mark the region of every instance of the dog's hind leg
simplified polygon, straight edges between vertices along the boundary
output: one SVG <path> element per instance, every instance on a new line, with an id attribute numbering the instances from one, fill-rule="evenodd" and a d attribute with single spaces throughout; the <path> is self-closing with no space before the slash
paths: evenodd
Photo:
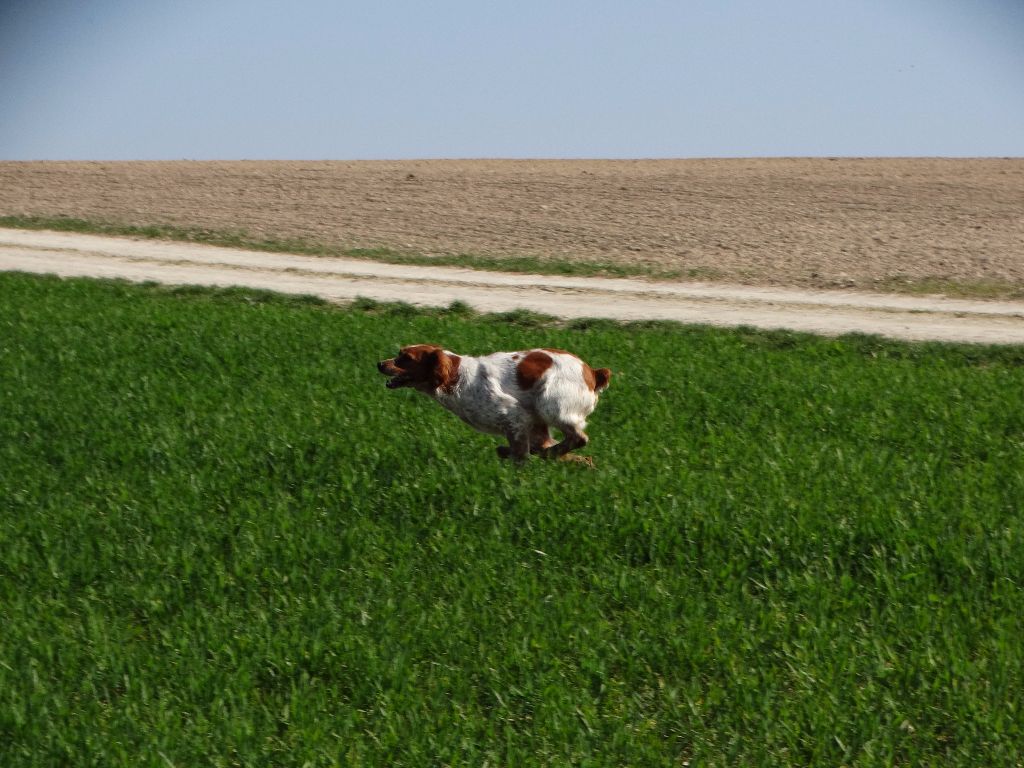
<path id="1" fill-rule="evenodd" d="M 530 432 L 530 452 L 534 454 L 542 454 L 544 450 L 554 445 L 556 441 L 552 440 L 549 427 L 545 424 L 541 422 L 533 425 Z"/>
<path id="2" fill-rule="evenodd" d="M 559 423 L 553 425 L 563 433 L 563 440 L 558 443 L 544 448 L 540 453 L 543 458 L 554 459 L 561 458 L 571 451 L 584 447 L 590 440 L 583 430 L 585 424 L 577 424 Z"/>

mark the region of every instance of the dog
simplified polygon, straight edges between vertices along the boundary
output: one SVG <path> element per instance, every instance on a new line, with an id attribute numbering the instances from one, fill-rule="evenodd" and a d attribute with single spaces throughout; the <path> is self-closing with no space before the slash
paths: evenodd
<path id="1" fill-rule="evenodd" d="M 514 352 L 500 352 L 480 357 L 459 355 L 435 345 L 419 344 L 401 348 L 397 356 L 377 363 L 379 372 L 389 377 L 386 386 L 390 389 L 409 387 L 430 397 L 478 431 L 505 436 L 509 445 L 497 448 L 498 456 L 522 462 L 532 453 L 548 459 L 559 459 L 587 444 L 586 419 L 596 407 L 599 395 L 610 384 L 611 372 L 608 368 L 593 369 L 576 355 L 561 349 L 536 349 Z M 561 432 L 563 437 L 559 443 L 551 437 L 551 427 Z"/>

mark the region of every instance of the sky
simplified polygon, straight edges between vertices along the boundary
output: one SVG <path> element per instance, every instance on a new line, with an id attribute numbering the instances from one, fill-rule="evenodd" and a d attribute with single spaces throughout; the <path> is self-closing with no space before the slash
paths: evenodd
<path id="1" fill-rule="evenodd" d="M 0 160 L 552 158 L 659 158 L 805 156 L 1024 156 L 1024 0 L 533 0 L 359 0 L 176 0 L 0 0 Z"/>

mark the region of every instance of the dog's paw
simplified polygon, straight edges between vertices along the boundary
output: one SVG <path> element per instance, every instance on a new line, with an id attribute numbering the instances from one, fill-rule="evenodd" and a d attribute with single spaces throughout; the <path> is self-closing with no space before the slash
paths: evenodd
<path id="1" fill-rule="evenodd" d="M 523 464 L 528 460 L 529 456 L 528 454 L 518 455 L 513 452 L 510 446 L 497 446 L 496 451 L 499 458 L 505 460 L 510 460 L 517 464 Z"/>
<path id="2" fill-rule="evenodd" d="M 559 460 L 572 462 L 581 464 L 591 469 L 595 469 L 596 466 L 592 457 L 568 453 L 561 456 Z"/>

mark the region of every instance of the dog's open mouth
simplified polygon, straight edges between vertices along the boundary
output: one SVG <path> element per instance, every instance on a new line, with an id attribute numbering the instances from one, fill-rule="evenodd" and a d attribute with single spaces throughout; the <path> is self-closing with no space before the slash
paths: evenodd
<path id="1" fill-rule="evenodd" d="M 382 374 L 388 377 L 385 384 L 388 389 L 392 389 L 400 387 L 406 382 L 404 372 L 400 369 L 390 360 L 386 360 L 377 364 L 378 371 Z"/>

